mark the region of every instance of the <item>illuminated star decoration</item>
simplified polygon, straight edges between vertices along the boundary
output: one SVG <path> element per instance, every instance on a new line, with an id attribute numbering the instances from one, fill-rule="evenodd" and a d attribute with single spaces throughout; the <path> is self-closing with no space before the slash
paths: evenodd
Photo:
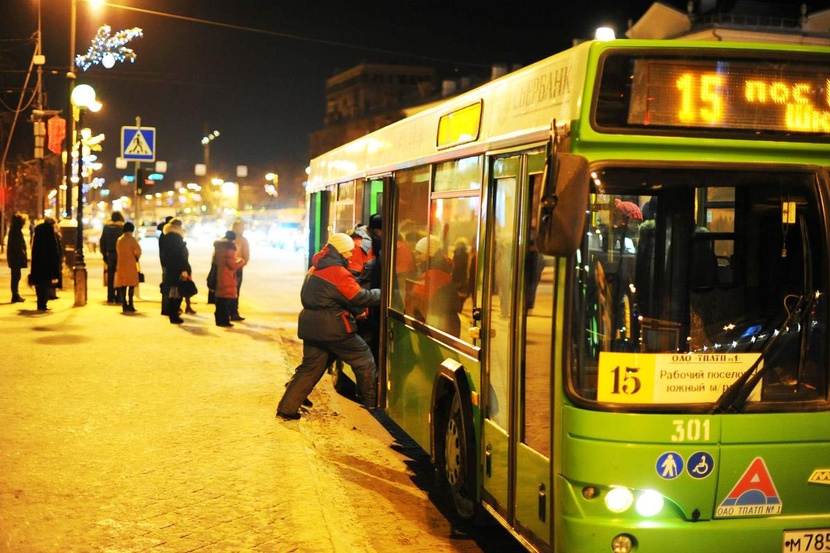
<path id="1" fill-rule="evenodd" d="M 98 30 L 86 54 L 76 56 L 76 65 L 85 71 L 93 65 L 100 63 L 107 68 L 111 68 L 116 62 L 135 61 L 136 55 L 133 50 L 124 46 L 130 40 L 141 37 L 143 33 L 141 28 L 136 27 L 119 31 L 113 34 L 110 25 L 103 25 Z"/>

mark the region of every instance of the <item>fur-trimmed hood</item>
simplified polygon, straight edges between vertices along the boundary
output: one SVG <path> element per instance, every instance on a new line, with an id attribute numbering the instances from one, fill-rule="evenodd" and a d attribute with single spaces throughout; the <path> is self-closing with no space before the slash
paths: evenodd
<path id="1" fill-rule="evenodd" d="M 163 232 L 166 236 L 166 234 L 175 233 L 179 235 L 183 238 L 186 236 L 186 230 L 181 226 L 173 225 L 170 223 L 166 223 L 163 228 Z"/>
<path id="2" fill-rule="evenodd" d="M 218 251 L 228 249 L 232 250 L 236 250 L 236 247 L 233 241 L 231 241 L 224 239 L 220 239 L 213 242 L 214 249 Z"/>

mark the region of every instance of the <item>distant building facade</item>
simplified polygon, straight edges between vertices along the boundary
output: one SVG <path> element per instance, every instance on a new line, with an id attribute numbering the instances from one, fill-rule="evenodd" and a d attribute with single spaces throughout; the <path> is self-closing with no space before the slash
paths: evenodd
<path id="1" fill-rule="evenodd" d="M 438 83 L 435 68 L 403 65 L 363 63 L 331 77 L 326 82 L 326 111 L 324 119 L 324 128 L 310 135 L 310 157 L 314 157 L 333 148 L 355 139 L 405 117 L 404 109 L 424 102 L 437 91 Z"/>

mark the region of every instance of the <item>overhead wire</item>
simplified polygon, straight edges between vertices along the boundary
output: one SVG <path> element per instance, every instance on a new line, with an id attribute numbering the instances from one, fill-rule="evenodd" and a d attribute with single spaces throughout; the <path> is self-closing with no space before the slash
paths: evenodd
<path id="1" fill-rule="evenodd" d="M 286 39 L 302 41 L 325 45 L 383 54 L 414 58 L 433 62 L 484 68 L 489 67 L 489 65 L 442 58 L 420 54 L 415 54 L 367 46 L 363 46 L 325 39 L 315 38 L 233 24 L 174 14 L 130 6 L 105 1 L 100 3 L 105 6 L 140 13 L 170 18 L 190 22 L 214 26 L 228 29 L 261 34 Z"/>

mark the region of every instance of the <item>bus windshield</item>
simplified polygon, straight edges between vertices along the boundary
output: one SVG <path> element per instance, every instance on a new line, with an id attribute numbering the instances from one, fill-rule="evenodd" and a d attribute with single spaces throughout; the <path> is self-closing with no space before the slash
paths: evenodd
<path id="1" fill-rule="evenodd" d="M 624 168 L 597 170 L 586 236 L 576 258 L 576 288 L 574 311 L 574 360 L 570 374 L 570 390 L 576 400 L 594 402 L 598 407 L 638 410 L 701 410 L 717 403 L 727 388 L 755 366 L 764 374 L 746 394 L 748 411 L 813 409 L 827 401 L 828 359 L 826 234 L 815 173 Z"/>

